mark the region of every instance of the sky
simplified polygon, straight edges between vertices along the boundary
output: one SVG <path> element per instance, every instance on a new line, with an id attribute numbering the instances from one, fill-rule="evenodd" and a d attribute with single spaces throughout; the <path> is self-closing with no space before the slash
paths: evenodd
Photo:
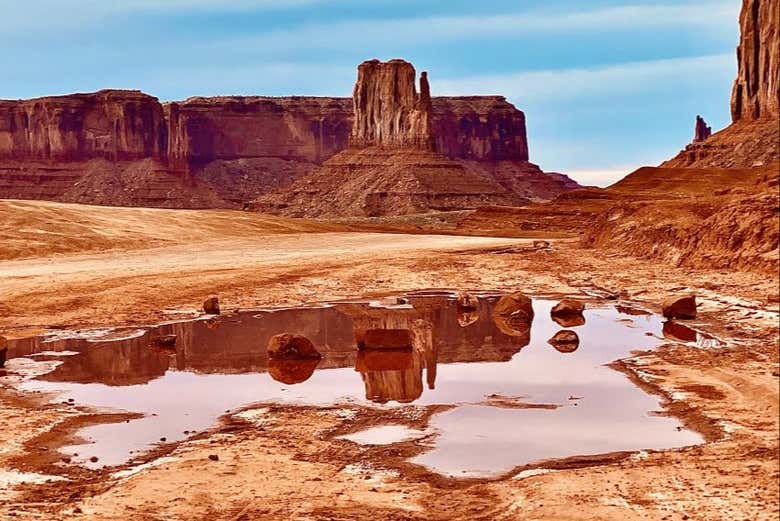
<path id="1" fill-rule="evenodd" d="M 695 116 L 700 113 L 716 131 L 729 123 L 729 96 L 736 70 L 739 0 L 510 0 L 0 0 L 0 71 L 0 99 L 15 99 L 114 88 L 139 89 L 167 101 L 198 95 L 351 95 L 357 64 L 366 59 L 404 58 L 429 73 L 432 95 L 501 94 L 526 114 L 531 160 L 546 170 L 566 173 L 584 184 L 607 185 L 642 165 L 654 165 L 674 155 L 692 139 Z"/>

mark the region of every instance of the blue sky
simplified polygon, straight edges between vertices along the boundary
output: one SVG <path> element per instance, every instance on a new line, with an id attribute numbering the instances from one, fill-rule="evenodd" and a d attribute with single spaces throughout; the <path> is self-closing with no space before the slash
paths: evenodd
<path id="1" fill-rule="evenodd" d="M 241 94 L 276 95 L 351 95 L 356 65 L 365 59 L 401 57 L 413 62 L 418 70 L 428 70 L 433 94 L 503 94 L 527 115 L 531 159 L 546 170 L 568 173 L 583 183 L 603 185 L 642 165 L 655 164 L 673 155 L 691 139 L 695 114 L 702 114 L 715 130 L 728 124 L 730 87 L 736 72 L 739 0 L 620 1 L 614 0 L 439 1 L 379 0 L 0 0 L 0 71 L 0 98 L 10 99 L 112 88 L 137 88 L 168 101 L 196 95 Z"/>

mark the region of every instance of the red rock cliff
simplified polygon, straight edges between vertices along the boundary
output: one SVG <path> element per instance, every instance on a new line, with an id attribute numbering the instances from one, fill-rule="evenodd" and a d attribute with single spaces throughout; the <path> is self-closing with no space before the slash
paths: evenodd
<path id="1" fill-rule="evenodd" d="M 101 158 L 115 161 L 149 158 L 164 158 L 166 151 L 167 132 L 161 105 L 156 98 L 137 91 L 104 90 L 95 93 L 50 97 L 19 101 L 0 101 L 0 159 L 11 160 L 40 160 L 77 161 Z"/>
<path id="2" fill-rule="evenodd" d="M 349 145 L 357 147 L 375 146 L 396 147 L 410 147 L 422 149 L 434 149 L 434 141 L 431 122 L 432 105 L 426 72 L 421 73 L 421 90 L 418 95 L 415 86 L 416 73 L 412 64 L 402 60 L 397 59 L 386 62 L 376 60 L 364 61 L 358 68 L 357 80 L 353 91 L 354 121 Z"/>
<path id="3" fill-rule="evenodd" d="M 731 109 L 733 121 L 771 117 L 777 118 L 780 113 L 780 27 L 780 2 L 776 0 L 744 0 L 739 20 L 740 28 L 740 40 L 737 50 L 738 72 L 732 92 Z"/>

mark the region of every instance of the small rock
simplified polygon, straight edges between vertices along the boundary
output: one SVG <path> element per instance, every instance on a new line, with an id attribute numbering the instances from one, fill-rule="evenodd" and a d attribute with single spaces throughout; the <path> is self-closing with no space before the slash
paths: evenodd
<path id="1" fill-rule="evenodd" d="M 551 309 L 551 315 L 556 316 L 562 316 L 581 315 L 585 308 L 584 302 L 572 299 L 563 299 Z"/>
<path id="2" fill-rule="evenodd" d="M 662 309 L 662 313 L 664 317 L 674 319 L 695 319 L 697 314 L 695 294 L 682 297 L 672 297 L 663 302 Z"/>
<path id="3" fill-rule="evenodd" d="M 97 462 L 100 459 L 96 456 L 92 456 L 89 461 L 93 463 Z"/>
<path id="4" fill-rule="evenodd" d="M 220 309 L 218 297 L 213 296 L 206 299 L 203 304 L 203 309 L 206 314 L 216 315 L 220 315 Z"/>
<path id="5" fill-rule="evenodd" d="M 212 461 L 219 461 L 219 456 L 215 454 L 212 454 L 208 456 L 208 459 Z"/>
<path id="6" fill-rule="evenodd" d="M 322 357 L 309 339 L 301 335 L 284 333 L 273 336 L 269 339 L 267 347 L 268 355 L 270 359 L 281 360 L 311 359 L 318 359 Z"/>

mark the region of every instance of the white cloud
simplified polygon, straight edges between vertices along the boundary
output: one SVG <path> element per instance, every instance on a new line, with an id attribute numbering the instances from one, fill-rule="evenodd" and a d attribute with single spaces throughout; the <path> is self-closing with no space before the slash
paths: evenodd
<path id="1" fill-rule="evenodd" d="M 434 76 L 431 81 L 432 91 L 439 95 L 500 94 L 526 103 L 544 101 L 563 101 L 579 98 L 592 98 L 598 96 L 610 96 L 620 93 L 639 93 L 661 85 L 673 84 L 685 78 L 706 78 L 712 74 L 720 75 L 735 68 L 733 54 L 718 54 L 704 56 L 643 61 L 596 67 L 509 73 L 505 74 L 438 79 Z"/>

